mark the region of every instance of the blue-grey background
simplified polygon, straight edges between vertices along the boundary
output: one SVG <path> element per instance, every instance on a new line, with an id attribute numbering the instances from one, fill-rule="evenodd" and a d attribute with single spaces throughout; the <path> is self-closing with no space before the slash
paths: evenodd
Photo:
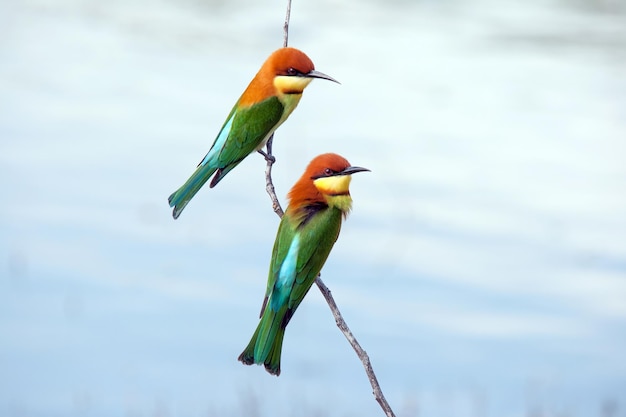
<path id="1" fill-rule="evenodd" d="M 276 135 L 274 180 L 281 200 L 313 156 L 331 150 L 372 171 L 353 178 L 354 209 L 322 273 L 349 325 L 370 356 L 385 394 L 399 416 L 626 416 L 626 6 L 620 1 L 509 1 L 296 0 L 293 6 L 289 44 L 307 51 L 318 69 L 342 81 L 341 85 L 314 80 L 294 113 Z M 259 155 L 250 156 L 215 189 L 202 189 L 177 222 L 172 220 L 166 197 L 187 179 L 208 149 L 230 109 L 267 55 L 281 45 L 285 1 L 185 1 L 1 0 L 0 11 L 0 416 L 382 416 L 359 361 L 338 329 L 324 300 L 314 287 L 289 326 L 283 350 L 283 373 L 279 379 L 235 361 L 256 327 L 277 220 L 264 190 L 264 162 Z"/>

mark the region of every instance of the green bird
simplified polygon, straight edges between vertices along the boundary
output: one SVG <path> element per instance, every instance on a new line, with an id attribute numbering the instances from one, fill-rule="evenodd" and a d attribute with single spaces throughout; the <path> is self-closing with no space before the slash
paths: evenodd
<path id="1" fill-rule="evenodd" d="M 212 188 L 229 172 L 251 153 L 261 150 L 271 135 L 289 116 L 299 103 L 304 90 L 314 78 L 326 79 L 336 82 L 333 78 L 314 69 L 314 65 L 307 55 L 298 49 L 285 47 L 277 50 L 269 56 L 232 109 L 209 151 L 191 176 L 178 190 L 171 194 L 168 200 L 170 207 L 173 207 L 173 218 L 177 219 L 187 204 L 212 175 L 210 186 Z"/>
<path id="2" fill-rule="evenodd" d="M 266 292 L 262 306 L 259 324 L 248 345 L 237 359 L 247 365 L 262 363 L 270 374 L 279 375 L 282 344 L 286 327 L 298 307 L 312 285 L 328 257 L 333 246 L 339 235 L 342 222 L 351 209 L 352 201 L 349 191 L 349 186 L 352 174 L 369 170 L 365 168 L 351 166 L 345 158 L 333 153 L 326 153 L 318 156 L 312 160 L 301 177 L 288 193 L 289 204 L 281 220 L 273 249 Z"/>

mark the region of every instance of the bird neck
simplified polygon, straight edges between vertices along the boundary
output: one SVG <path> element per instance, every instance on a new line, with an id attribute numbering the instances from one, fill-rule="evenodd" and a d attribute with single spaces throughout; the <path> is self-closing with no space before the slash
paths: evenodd
<path id="1" fill-rule="evenodd" d="M 345 217 L 351 209 L 352 201 L 349 191 L 349 187 L 351 180 L 351 175 L 340 175 L 338 176 L 321 177 L 313 180 L 313 185 L 322 196 L 330 207 L 335 207 L 342 211 Z"/>
<path id="2" fill-rule="evenodd" d="M 351 197 L 349 193 L 345 194 L 341 194 L 331 195 L 329 194 L 325 195 L 327 202 L 328 206 L 339 209 L 342 213 L 345 218 L 351 210 L 352 206 L 352 201 Z"/>
<path id="3" fill-rule="evenodd" d="M 311 82 L 310 78 L 290 76 L 276 76 L 273 80 L 273 84 L 278 98 L 284 108 L 280 123 L 287 119 L 292 112 L 297 106 L 302 96 L 302 93 L 305 87 Z"/>
<path id="4" fill-rule="evenodd" d="M 277 97 L 284 108 L 282 116 L 276 127 L 286 120 L 299 103 L 302 96 L 302 92 L 307 85 L 311 82 L 310 78 L 290 76 L 279 76 L 273 77 L 260 71 L 250 83 L 238 101 L 238 107 L 249 107 L 259 103 L 271 97 Z"/>
<path id="5" fill-rule="evenodd" d="M 341 187 L 333 189 L 329 181 L 320 183 L 321 178 L 313 181 L 306 177 L 304 181 L 299 181 L 292 189 L 289 194 L 289 198 L 290 202 L 287 211 L 295 225 L 299 227 L 304 225 L 314 216 L 324 210 L 331 209 L 335 209 L 339 210 L 344 218 L 348 215 L 352 206 L 352 200 L 348 190 Z M 344 177 L 328 177 L 331 178 L 348 178 L 347 182 L 349 183 L 349 176 Z M 346 180 L 342 181 L 345 187 Z M 326 183 L 326 188 L 321 187 Z"/>

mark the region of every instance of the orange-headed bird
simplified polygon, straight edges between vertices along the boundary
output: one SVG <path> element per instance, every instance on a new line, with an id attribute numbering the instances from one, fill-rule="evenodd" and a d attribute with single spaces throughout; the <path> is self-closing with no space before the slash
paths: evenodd
<path id="1" fill-rule="evenodd" d="M 347 160 L 337 154 L 327 153 L 318 156 L 312 160 L 301 177 L 288 193 L 289 204 L 281 220 L 273 249 L 266 292 L 262 306 L 260 322 L 250 342 L 238 359 L 245 364 L 263 364 L 269 373 L 279 376 L 282 343 L 286 327 L 301 302 L 311 287 L 324 264 L 339 234 L 342 222 L 351 209 L 352 201 L 349 191 L 349 186 L 352 174 L 369 170 L 365 168 L 351 166 Z"/>
<path id="2" fill-rule="evenodd" d="M 314 69 L 314 65 L 307 55 L 298 49 L 285 47 L 277 50 L 269 56 L 234 106 L 207 154 L 199 164 L 189 179 L 175 192 L 168 199 L 170 207 L 173 207 L 173 218 L 177 218 L 188 203 L 214 173 L 209 187 L 214 187 L 227 173 L 235 167 L 247 156 L 255 151 L 261 150 L 271 135 L 288 117 L 297 106 L 304 90 L 314 77 L 338 82 L 333 78 Z"/>

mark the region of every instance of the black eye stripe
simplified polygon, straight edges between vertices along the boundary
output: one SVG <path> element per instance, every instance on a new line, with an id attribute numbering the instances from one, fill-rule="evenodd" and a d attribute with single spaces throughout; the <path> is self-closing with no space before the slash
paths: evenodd
<path id="1" fill-rule="evenodd" d="M 292 75 L 290 76 L 296 75 L 300 72 L 299 71 L 292 67 L 291 67 L 287 69 L 286 72 L 287 75 Z"/>
<path id="2" fill-rule="evenodd" d="M 330 168 L 325 168 L 324 171 L 310 178 L 312 179 L 316 179 L 328 177 L 335 176 L 339 174 L 339 171 L 335 171 Z"/>

